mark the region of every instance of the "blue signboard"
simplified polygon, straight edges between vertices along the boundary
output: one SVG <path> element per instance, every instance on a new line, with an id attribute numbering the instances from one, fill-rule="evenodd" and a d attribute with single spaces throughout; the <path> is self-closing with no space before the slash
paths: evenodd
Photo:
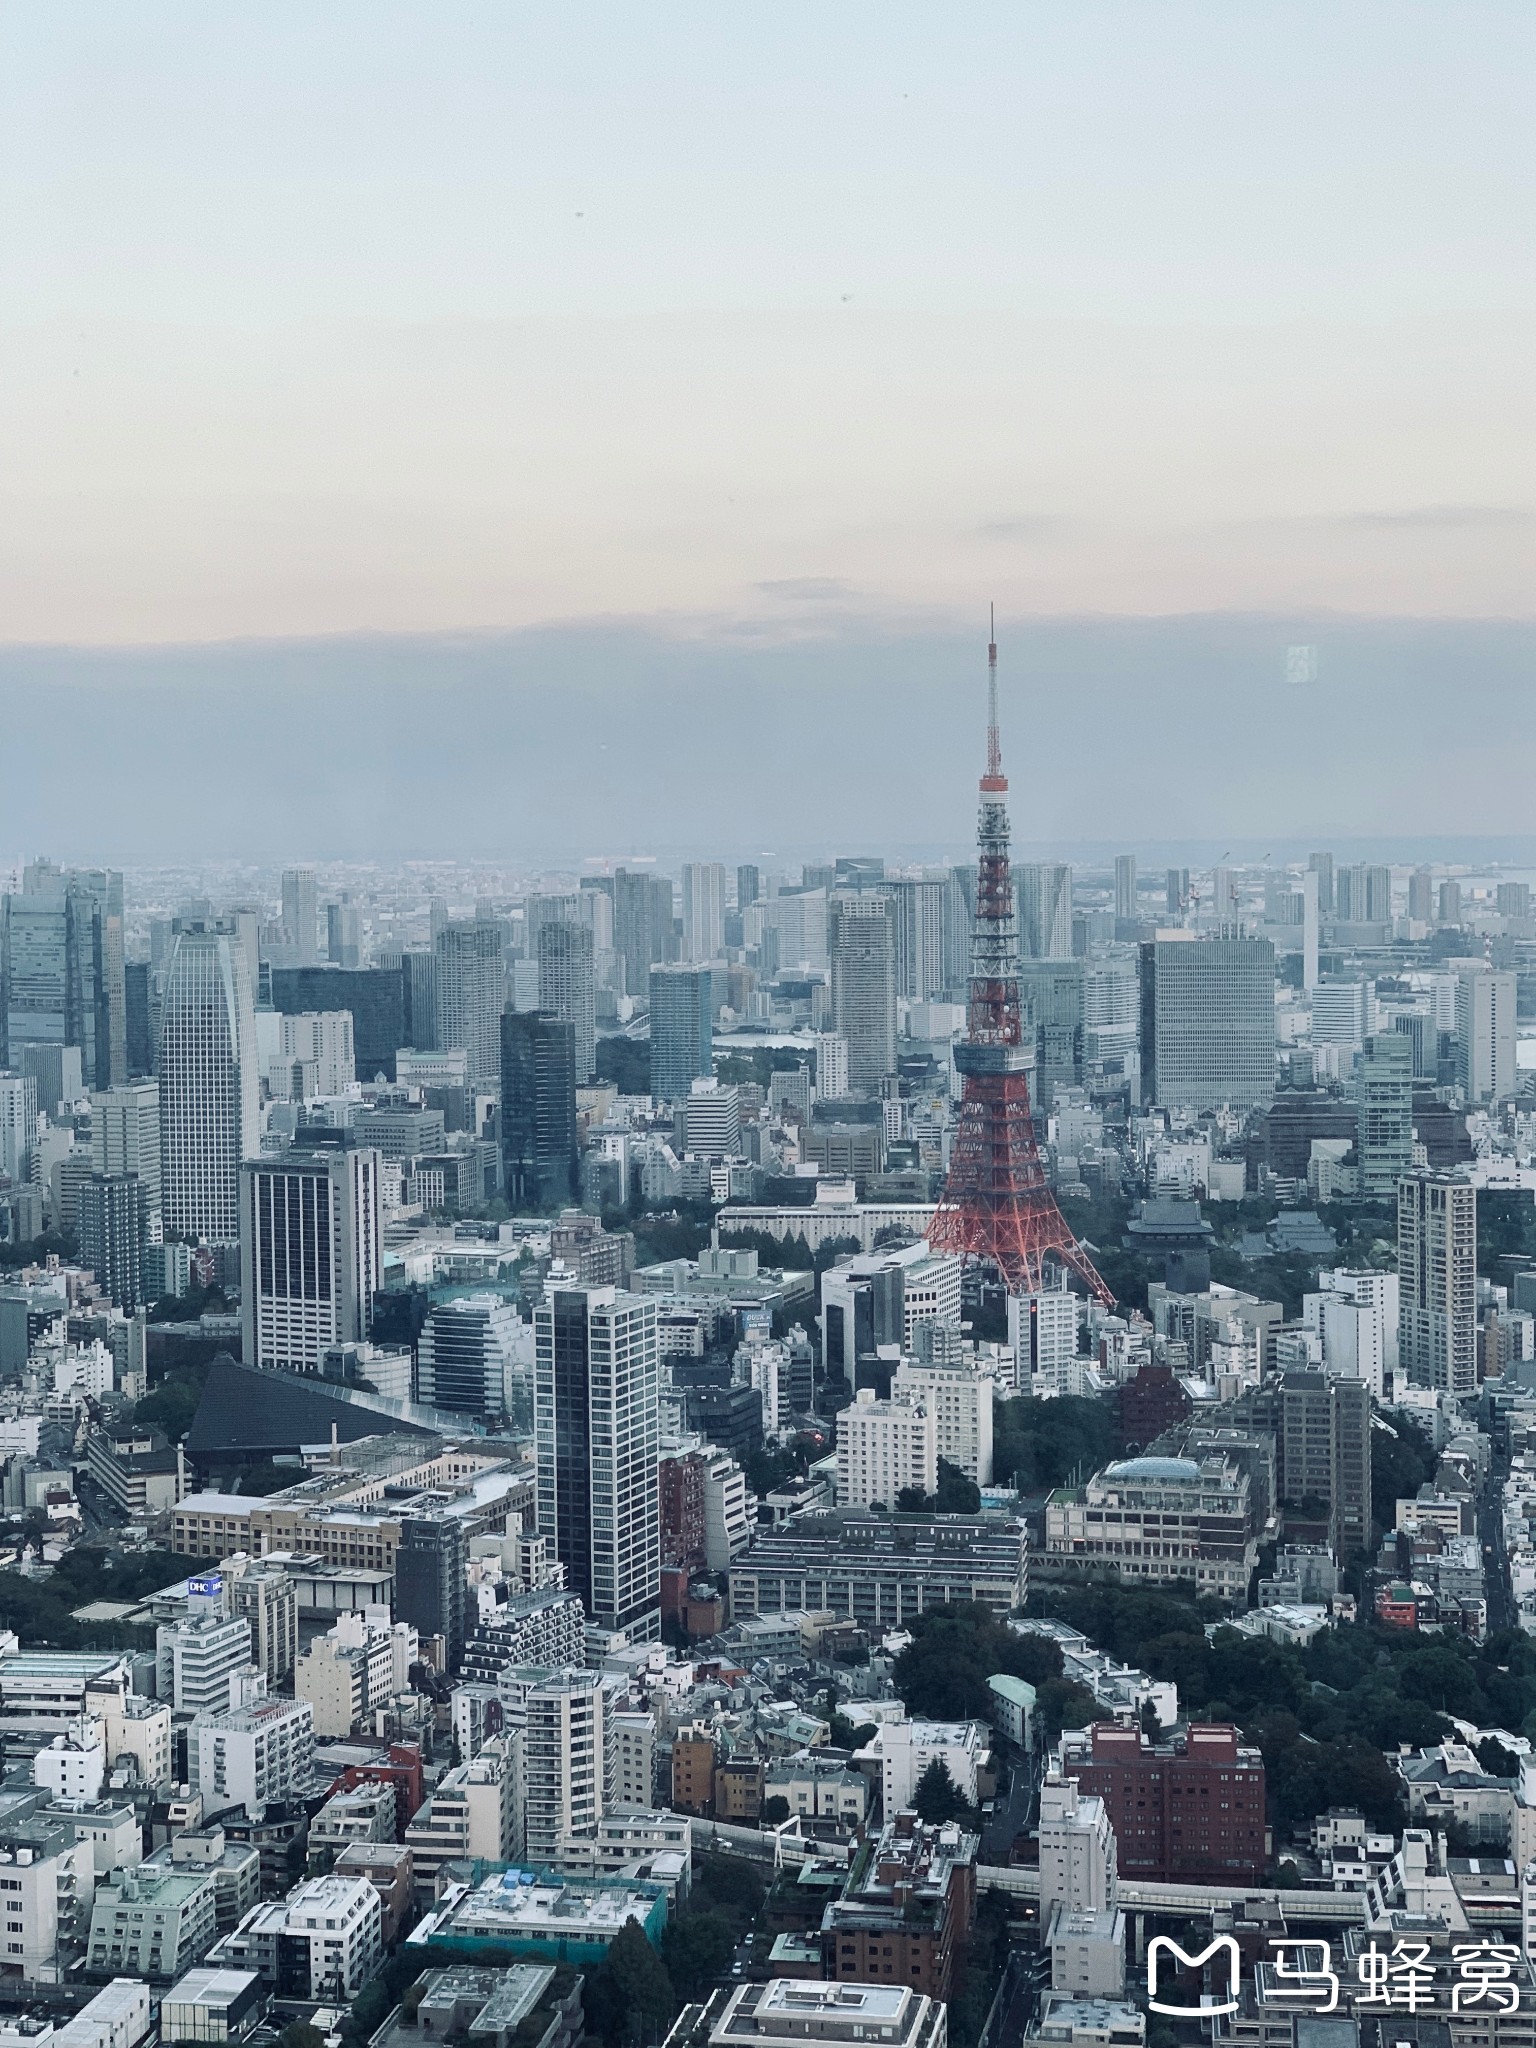
<path id="1" fill-rule="evenodd" d="M 220 1596 L 222 1589 L 222 1578 L 218 1575 L 189 1578 L 186 1583 L 187 1596 L 210 1598 Z"/>

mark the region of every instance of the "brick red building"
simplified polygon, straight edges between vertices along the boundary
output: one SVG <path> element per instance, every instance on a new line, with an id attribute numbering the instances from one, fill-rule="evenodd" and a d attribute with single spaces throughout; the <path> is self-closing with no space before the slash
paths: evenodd
<path id="1" fill-rule="evenodd" d="M 1260 1882 L 1267 1864 L 1266 1780 L 1260 1752 L 1239 1745 L 1238 1730 L 1231 1725 L 1191 1724 L 1186 1734 L 1152 1745 L 1137 1727 L 1098 1722 L 1063 1737 L 1063 1774 L 1077 1779 L 1081 1792 L 1103 1798 L 1114 1829 L 1121 1878 L 1167 1882 Z"/>
<path id="2" fill-rule="evenodd" d="M 699 1452 L 660 1459 L 658 1470 L 662 1566 L 675 1566 L 690 1574 L 703 1571 L 706 1561 L 704 1474 L 707 1462 Z"/>
<path id="3" fill-rule="evenodd" d="M 1132 1455 L 1146 1450 L 1159 1436 L 1190 1415 L 1192 1401 L 1169 1365 L 1146 1364 L 1119 1389 L 1118 1414 L 1121 1451 Z"/>

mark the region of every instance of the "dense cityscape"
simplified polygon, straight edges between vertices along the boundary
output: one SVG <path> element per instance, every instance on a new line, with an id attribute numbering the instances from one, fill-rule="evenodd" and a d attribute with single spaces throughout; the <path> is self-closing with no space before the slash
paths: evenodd
<path id="1" fill-rule="evenodd" d="M 1514 2040 L 1536 1998 L 1536 1096 L 1519 1052 L 1536 1007 L 1536 927 L 1528 878 L 1334 860 L 1145 874 L 1129 851 L 1100 871 L 1012 858 L 996 646 L 990 649 L 976 862 L 911 871 L 864 852 L 790 870 L 706 860 L 498 878 L 289 867 L 239 894 L 30 860 L 0 900 L 0 1368 L 4 1967 L 16 2044 L 135 2048 L 153 2023 L 164 2042 L 405 2044 L 418 2030 L 524 2048 L 754 2040 L 1166 2048 L 1184 2028 L 1271 2048 L 1331 2022 L 1454 2047 Z"/>
<path id="2" fill-rule="evenodd" d="M 1534 7 L 1305 0 L 864 0 L 748 6 L 390 0 L 26 0 L 0 10 L 0 1615 L 0 2048 L 1536 2048 L 1536 640 Z"/>

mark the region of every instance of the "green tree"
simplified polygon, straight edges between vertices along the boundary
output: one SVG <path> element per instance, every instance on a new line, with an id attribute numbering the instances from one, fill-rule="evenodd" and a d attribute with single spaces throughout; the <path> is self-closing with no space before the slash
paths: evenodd
<path id="1" fill-rule="evenodd" d="M 1093 1398 L 1064 1397 L 1047 1401 L 1022 1398 L 997 1403 L 994 1420 L 994 1474 L 1000 1483 L 1010 1481 L 1026 1494 L 1063 1485 L 1075 1471 L 1092 1472 L 1113 1456 L 1116 1436 L 1114 1408 L 1109 1402 Z"/>
<path id="2" fill-rule="evenodd" d="M 1475 1753 L 1484 1770 L 1494 1777 L 1513 1779 L 1519 1774 L 1518 1758 L 1494 1737 L 1489 1736 L 1478 1745 Z"/>
<path id="3" fill-rule="evenodd" d="M 674 1995 L 681 2001 L 696 1999 L 728 1971 L 734 1950 L 734 1935 L 730 1921 L 716 1911 L 686 1911 L 670 1920 L 664 1932 L 661 1953 Z"/>
<path id="4" fill-rule="evenodd" d="M 677 2002 L 667 1968 L 637 1922 L 629 1919 L 609 1947 L 602 1963 L 587 1976 L 584 2004 L 587 2028 L 611 2048 L 651 2048 L 663 2039 L 675 2013 Z"/>
<path id="5" fill-rule="evenodd" d="M 977 1514 L 981 1509 L 981 1495 L 979 1486 L 962 1469 L 941 1457 L 938 1461 L 938 1480 L 934 1504 L 938 1514 Z"/>
<path id="6" fill-rule="evenodd" d="M 324 2048 L 324 2037 L 320 2030 L 307 2022 L 300 2020 L 288 2024 L 277 2037 L 277 2048 Z"/>
<path id="7" fill-rule="evenodd" d="M 913 1806 L 921 1820 L 935 1824 L 967 1818 L 970 1810 L 943 1759 L 936 1756 L 925 1769 L 914 1791 Z"/>
<path id="8" fill-rule="evenodd" d="M 791 1810 L 788 1800 L 783 1795 L 775 1794 L 765 1800 L 762 1807 L 762 1820 L 770 1826 L 780 1825 L 790 1818 Z"/>
<path id="9" fill-rule="evenodd" d="M 999 1620 L 983 1602 L 940 1605 L 925 1611 L 912 1625 L 912 1642 L 896 1660 L 894 1687 L 915 1716 L 937 1719 L 987 1719 L 992 1711 L 991 1675 L 1013 1675 L 1037 1686 L 1062 1672 L 1062 1658 L 1058 1646 L 1046 1637 L 1021 1635 Z"/>

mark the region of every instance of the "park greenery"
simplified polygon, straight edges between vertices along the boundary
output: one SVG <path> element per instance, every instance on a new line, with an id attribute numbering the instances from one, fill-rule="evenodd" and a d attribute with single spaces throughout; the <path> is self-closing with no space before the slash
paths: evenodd
<path id="1" fill-rule="evenodd" d="M 45 1578 L 33 1579 L 14 1571 L 0 1572 L 0 1627 L 12 1629 L 29 1648 L 73 1649 L 142 1647 L 153 1642 L 153 1631 L 113 1622 L 80 1622 L 73 1611 L 97 1601 L 136 1602 L 199 1569 L 196 1561 L 166 1550 L 144 1550 L 121 1555 L 97 1545 L 78 1543 L 71 1547 Z"/>
<path id="2" fill-rule="evenodd" d="M 1012 1484 L 1024 1495 L 1036 1494 L 1092 1473 L 1114 1455 L 1116 1444 L 1115 1413 L 1107 1402 L 1089 1398 L 1063 1397 L 1044 1402 L 1022 1397 L 997 1403 L 994 1413 L 994 1478 L 999 1485 Z"/>

